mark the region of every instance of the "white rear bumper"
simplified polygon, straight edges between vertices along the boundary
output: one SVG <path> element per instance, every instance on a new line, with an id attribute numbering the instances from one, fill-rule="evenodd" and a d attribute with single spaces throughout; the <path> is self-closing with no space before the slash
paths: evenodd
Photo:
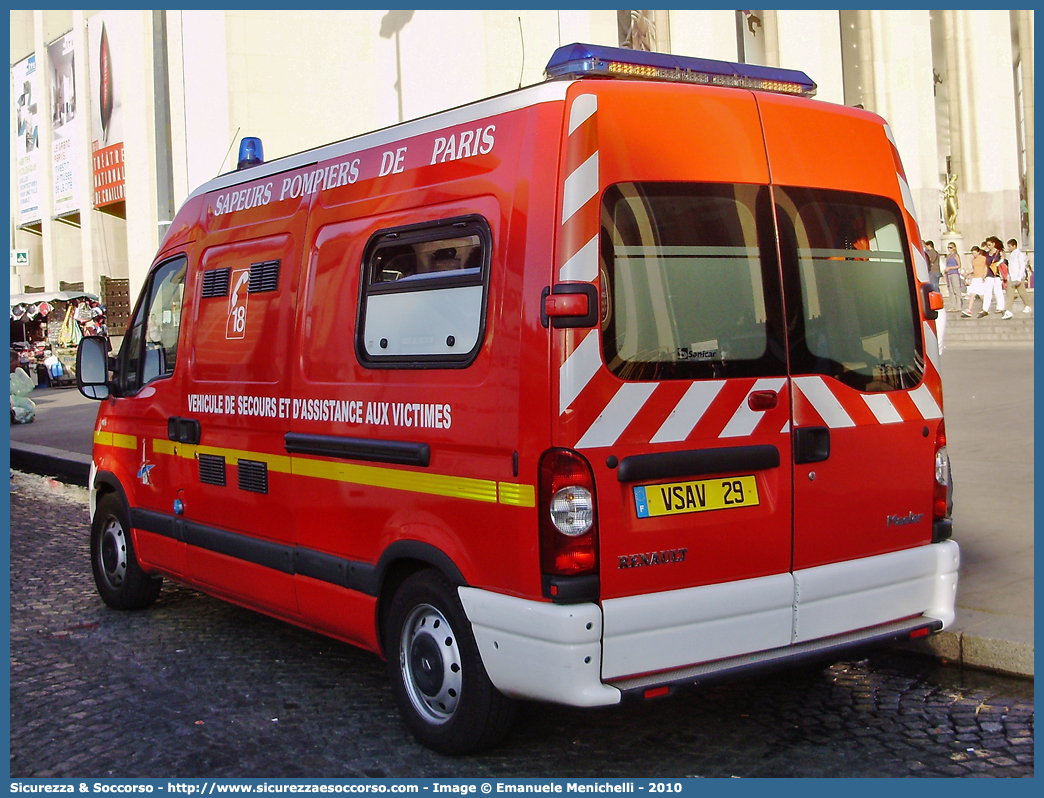
<path id="1" fill-rule="evenodd" d="M 471 624 L 483 663 L 491 682 L 505 695 L 577 706 L 596 706 L 619 703 L 621 691 L 600 682 L 602 619 L 601 609 L 595 604 L 558 605 L 521 599 L 474 588 L 462 587 L 457 590 Z"/>
<path id="2" fill-rule="evenodd" d="M 622 692 L 605 681 L 625 681 L 637 674 L 652 674 L 641 682 L 678 681 L 678 670 L 700 665 L 693 674 L 734 668 L 748 654 L 772 662 L 816 650 L 819 640 L 827 647 L 879 637 L 890 630 L 898 633 L 917 625 L 916 618 L 941 621 L 944 628 L 953 622 L 960 548 L 952 540 L 903 551 L 756 579 L 608 600 L 595 604 L 558 605 L 515 598 L 464 586 L 458 591 L 474 632 L 483 663 L 493 684 L 506 695 L 578 706 L 593 706 L 619 703 Z"/>

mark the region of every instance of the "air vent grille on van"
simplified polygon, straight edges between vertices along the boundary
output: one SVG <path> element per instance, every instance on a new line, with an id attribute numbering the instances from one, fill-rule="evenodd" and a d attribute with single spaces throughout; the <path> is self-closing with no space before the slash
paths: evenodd
<path id="1" fill-rule="evenodd" d="M 239 489 L 257 493 L 268 494 L 267 464 L 263 462 L 244 460 L 238 460 Z"/>
<path id="2" fill-rule="evenodd" d="M 280 260 L 250 264 L 249 293 L 276 291 L 278 287 Z"/>
<path id="3" fill-rule="evenodd" d="M 199 477 L 201 483 L 222 486 L 226 486 L 226 471 L 225 458 L 222 456 L 203 454 L 198 454 Z"/>
<path id="4" fill-rule="evenodd" d="M 228 295 L 230 280 L 230 269 L 227 268 L 205 271 L 203 277 L 202 298 L 223 297 Z"/>

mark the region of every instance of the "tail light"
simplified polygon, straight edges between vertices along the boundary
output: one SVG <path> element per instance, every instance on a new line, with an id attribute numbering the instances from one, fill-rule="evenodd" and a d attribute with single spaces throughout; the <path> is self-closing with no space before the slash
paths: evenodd
<path id="1" fill-rule="evenodd" d="M 563 449 L 551 449 L 543 455 L 540 462 L 539 481 L 540 541 L 541 570 L 545 574 L 564 576 L 589 574 L 597 572 L 597 523 L 593 474 L 587 461 L 575 452 Z"/>
<path id="2" fill-rule="evenodd" d="M 933 519 L 937 520 L 950 517 L 952 509 L 952 478 L 949 459 L 946 448 L 946 440 L 944 423 L 940 420 L 935 442 L 935 475 L 933 499 Z"/>

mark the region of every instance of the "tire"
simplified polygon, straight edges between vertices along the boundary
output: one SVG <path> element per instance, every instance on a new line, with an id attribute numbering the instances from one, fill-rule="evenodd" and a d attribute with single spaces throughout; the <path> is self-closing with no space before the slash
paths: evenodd
<path id="1" fill-rule="evenodd" d="M 487 676 L 468 621 L 455 588 L 439 571 L 425 570 L 412 575 L 401 586 L 392 599 L 385 631 L 385 647 L 392 684 L 405 723 L 418 742 L 440 753 L 454 755 L 473 753 L 497 745 L 509 731 L 515 717 L 516 703 L 496 690 Z"/>
<path id="2" fill-rule="evenodd" d="M 91 564 L 98 592 L 108 606 L 118 610 L 132 610 L 145 608 L 155 601 L 161 589 L 162 579 L 148 575 L 142 571 L 137 561 L 130 532 L 131 528 L 127 508 L 116 494 L 109 493 L 99 499 L 91 532 Z"/>

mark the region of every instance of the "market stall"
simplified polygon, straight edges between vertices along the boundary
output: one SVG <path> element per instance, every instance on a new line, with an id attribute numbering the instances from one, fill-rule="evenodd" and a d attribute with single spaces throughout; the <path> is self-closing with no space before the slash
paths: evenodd
<path id="1" fill-rule="evenodd" d="M 104 309 L 99 306 L 97 295 L 82 291 L 52 291 L 11 295 L 11 346 L 18 354 L 21 367 L 40 385 L 75 385 L 76 348 L 86 329 L 98 330 L 98 319 L 104 320 Z"/>

